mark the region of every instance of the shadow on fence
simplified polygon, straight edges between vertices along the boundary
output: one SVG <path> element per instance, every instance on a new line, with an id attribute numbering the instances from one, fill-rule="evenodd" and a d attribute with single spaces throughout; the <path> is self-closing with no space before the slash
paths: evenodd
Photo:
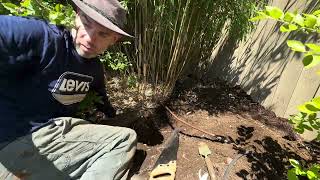
<path id="1" fill-rule="evenodd" d="M 279 81 L 282 73 L 291 59 L 291 49 L 286 44 L 287 39 L 294 39 L 306 42 L 309 36 L 301 33 L 281 34 L 279 30 L 281 23 L 276 23 L 271 26 L 270 22 L 261 22 L 256 30 L 244 44 L 239 44 L 228 36 L 224 40 L 219 48 L 208 69 L 205 73 L 205 78 L 219 77 L 227 81 L 233 85 L 238 84 L 258 102 L 263 102 L 271 93 Z M 313 0 L 307 6 L 303 12 L 312 12 L 315 8 L 319 6 L 319 1 Z M 297 1 L 289 1 L 285 6 L 284 11 L 286 11 L 294 6 Z M 318 38 L 316 34 L 309 39 L 312 41 Z M 301 55 L 295 54 L 295 59 L 302 59 Z"/>

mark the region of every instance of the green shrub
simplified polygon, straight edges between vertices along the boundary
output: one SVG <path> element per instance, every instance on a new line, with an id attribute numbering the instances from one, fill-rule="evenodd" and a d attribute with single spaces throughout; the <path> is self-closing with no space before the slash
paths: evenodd
<path id="1" fill-rule="evenodd" d="M 1 2 L 2 7 L 3 6 L 1 14 L 7 14 L 19 16 L 32 16 L 47 20 L 54 24 L 61 25 L 63 25 L 71 29 L 74 25 L 74 21 L 75 13 L 72 8 L 69 4 L 64 5 L 46 0 L 25 0 L 17 4 L 15 4 L 9 1 L 7 2 Z"/>

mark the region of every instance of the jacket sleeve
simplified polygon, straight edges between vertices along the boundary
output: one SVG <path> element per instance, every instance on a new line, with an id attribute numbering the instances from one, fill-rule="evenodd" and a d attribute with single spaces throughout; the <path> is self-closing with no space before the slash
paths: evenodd
<path id="1" fill-rule="evenodd" d="M 25 73 L 35 70 L 40 65 L 42 50 L 44 47 L 46 33 L 44 29 L 45 25 L 44 26 L 45 22 L 38 20 L 30 18 L 17 17 L 13 16 L 8 16 L 0 15 L 0 77 L 16 76 L 25 75 Z"/>

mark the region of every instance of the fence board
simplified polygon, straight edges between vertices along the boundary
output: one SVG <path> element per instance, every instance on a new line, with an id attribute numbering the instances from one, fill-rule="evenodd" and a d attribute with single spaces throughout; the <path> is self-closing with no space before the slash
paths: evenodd
<path id="1" fill-rule="evenodd" d="M 320 78 L 319 77 L 316 73 L 319 69 L 316 67 L 309 70 L 303 70 L 299 79 L 296 87 L 294 92 L 293 93 L 290 101 L 288 107 L 284 116 L 287 117 L 292 114 L 297 113 L 297 106 L 303 103 L 312 99 L 316 93 L 320 82 Z"/>
<path id="2" fill-rule="evenodd" d="M 272 101 L 272 107 L 271 109 L 279 116 L 284 117 L 285 114 L 293 93 L 296 87 L 301 74 L 303 69 L 301 61 L 300 61 L 293 59 L 291 61 L 289 57 L 289 61 L 286 67 L 281 76 L 280 80 L 278 84 L 278 87 L 275 93 L 274 97 Z"/>

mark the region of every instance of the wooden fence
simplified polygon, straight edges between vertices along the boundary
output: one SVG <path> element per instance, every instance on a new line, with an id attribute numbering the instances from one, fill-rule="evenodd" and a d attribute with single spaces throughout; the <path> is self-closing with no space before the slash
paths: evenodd
<path id="1" fill-rule="evenodd" d="M 224 79 L 235 85 L 239 85 L 252 96 L 255 100 L 259 102 L 264 106 L 272 110 L 280 117 L 288 117 L 289 115 L 297 112 L 297 106 L 307 101 L 316 96 L 320 96 L 319 83 L 320 85 L 320 76 L 315 73 L 320 70 L 320 66 L 307 70 L 303 69 L 302 58 L 302 54 L 294 53 L 290 51 L 286 44 L 286 40 L 291 39 L 298 39 L 302 41 L 317 41 L 318 37 L 314 36 L 307 39 L 307 36 L 302 34 L 286 34 L 280 33 L 279 29 L 280 25 L 273 21 L 269 20 L 260 22 L 255 30 L 250 34 L 246 40 L 238 44 L 229 39 L 227 34 L 222 38 L 218 46 L 214 49 L 212 59 L 212 66 L 210 69 L 210 74 Z M 270 3 L 271 5 L 279 7 L 285 11 L 293 11 L 295 10 L 308 12 L 312 12 L 320 3 L 316 0 L 312 1 L 308 0 L 283 0 Z"/>

